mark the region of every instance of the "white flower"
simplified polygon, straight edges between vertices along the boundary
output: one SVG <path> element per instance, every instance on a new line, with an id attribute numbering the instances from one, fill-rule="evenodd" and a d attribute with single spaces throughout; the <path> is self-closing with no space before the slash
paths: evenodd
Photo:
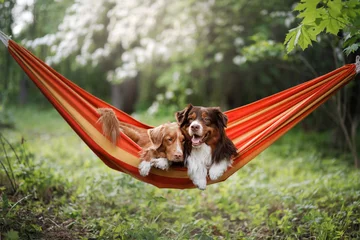
<path id="1" fill-rule="evenodd" d="M 220 26 L 224 25 L 225 24 L 225 20 L 219 17 L 216 17 L 215 19 L 215 23 Z"/>
<path id="2" fill-rule="evenodd" d="M 174 82 L 175 83 L 179 82 L 180 78 L 180 74 L 177 70 L 176 72 L 174 72 L 172 77 Z"/>
<path id="3" fill-rule="evenodd" d="M 130 61 L 131 57 L 129 52 L 124 52 L 121 57 L 122 59 L 122 61 L 127 62 L 125 61 Z"/>
<path id="4" fill-rule="evenodd" d="M 167 60 L 179 53 L 189 56 L 195 52 L 199 33 L 205 36 L 208 30 L 206 26 L 208 19 L 216 19 L 211 8 L 216 0 L 196 1 L 195 8 L 184 8 L 184 4 L 180 1 L 153 0 L 149 1 L 137 0 L 75 0 L 73 4 L 67 9 L 62 21 L 59 25 L 56 33 L 25 42 L 33 48 L 42 45 L 51 46 L 54 55 L 47 58 L 46 62 L 56 64 L 73 54 L 77 55 L 77 61 L 83 65 L 91 63 L 96 64 L 109 59 L 113 54 L 120 55 L 120 59 L 110 59 L 115 62 L 122 61 L 122 66 L 116 66 L 108 76 L 108 79 L 117 80 L 135 77 L 144 65 Z M 18 27 L 13 32 L 20 31 L 25 28 L 21 24 L 26 26 L 33 21 L 31 13 L 35 0 L 17 0 L 15 4 L 21 6 L 13 9 L 13 14 L 15 21 L 13 27 Z M 95 37 L 104 31 L 108 38 L 103 42 L 95 41 Z M 219 25 L 224 23 L 223 19 L 217 17 L 216 21 Z M 217 61 L 222 61 L 223 56 L 221 54 L 216 57 Z M 108 21 L 102 21 L 105 14 Z M 203 30 L 199 32 L 199 26 Z M 24 13 L 24 17 L 19 16 Z M 112 8 L 108 9 L 109 4 Z"/>
<path id="5" fill-rule="evenodd" d="M 235 38 L 234 43 L 234 44 L 236 47 L 244 45 L 244 40 L 242 39 L 244 38 L 239 37 Z"/>
<path id="6" fill-rule="evenodd" d="M 236 55 L 233 59 L 233 63 L 240 66 L 242 64 L 246 62 L 247 61 L 246 57 L 237 55 L 237 57 Z"/>
<path id="7" fill-rule="evenodd" d="M 157 94 L 156 98 L 158 102 L 159 101 L 163 101 L 164 99 L 164 98 L 163 94 Z"/>
<path id="8" fill-rule="evenodd" d="M 33 13 L 34 4 L 34 0 L 17 0 L 12 10 L 12 14 L 14 19 L 14 23 L 12 25 L 12 30 L 14 35 L 16 36 L 21 33 L 21 31 L 25 29 L 29 24 L 33 23 L 34 19 Z M 5 1 L 5 7 L 9 7 L 9 2 Z"/>
<path id="9" fill-rule="evenodd" d="M 263 15 L 267 15 L 268 13 L 269 12 L 265 9 L 264 9 L 260 11 L 260 14 Z"/>
<path id="10" fill-rule="evenodd" d="M 169 100 L 173 98 L 174 97 L 174 93 L 170 91 L 167 91 L 165 94 L 165 98 Z"/>
<path id="11" fill-rule="evenodd" d="M 232 30 L 236 32 L 240 32 L 244 31 L 245 27 L 244 29 L 244 26 L 240 25 L 233 25 L 232 28 Z"/>
<path id="12" fill-rule="evenodd" d="M 216 53 L 214 58 L 216 62 L 221 62 L 222 61 L 224 56 L 223 57 L 223 53 L 219 52 L 220 53 Z"/>
<path id="13" fill-rule="evenodd" d="M 147 111 L 149 113 L 147 114 L 154 115 L 157 111 L 158 113 L 159 107 L 159 103 L 157 102 L 153 102 L 151 106 L 149 107 Z"/>
<path id="14" fill-rule="evenodd" d="M 188 95 L 189 95 L 193 94 L 193 90 L 189 88 L 188 88 L 185 90 L 185 94 Z"/>

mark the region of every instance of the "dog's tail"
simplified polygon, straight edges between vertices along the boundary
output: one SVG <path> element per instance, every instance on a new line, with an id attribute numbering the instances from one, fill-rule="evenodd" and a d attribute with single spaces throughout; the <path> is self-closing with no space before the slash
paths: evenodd
<path id="1" fill-rule="evenodd" d="M 97 111 L 100 115 L 100 117 L 97 121 L 103 124 L 102 125 L 103 134 L 111 140 L 113 144 L 117 145 L 116 144 L 120 135 L 120 127 L 119 122 L 113 110 L 109 108 L 98 108 Z"/>

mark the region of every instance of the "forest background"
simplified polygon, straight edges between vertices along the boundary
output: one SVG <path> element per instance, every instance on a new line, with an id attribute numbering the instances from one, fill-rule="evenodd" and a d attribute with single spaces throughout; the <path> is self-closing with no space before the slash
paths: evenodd
<path id="1" fill-rule="evenodd" d="M 0 151 L 1 169 L 2 213 L 0 232 L 5 237 L 41 236 L 45 239 L 52 235 L 57 236 L 107 239 L 117 235 L 125 238 L 137 236 L 172 238 L 231 238 L 238 236 L 251 239 L 266 238 L 273 236 L 295 238 L 309 237 L 342 238 L 359 236 L 360 200 L 358 147 L 360 111 L 360 83 L 355 80 L 303 121 L 293 131 L 270 150 L 219 187 L 210 187 L 209 193 L 164 191 L 143 184 L 97 165 L 101 163 L 78 139 L 54 111 L 48 102 L 9 55 L 5 47 L 0 47 L 0 120 L 1 146 Z M 79 86 L 148 124 L 158 124 L 167 120 L 173 120 L 174 113 L 188 104 L 220 107 L 224 111 L 244 105 L 327 73 L 347 63 L 353 63 L 359 51 L 360 1 L 320 0 L 287 1 L 207 0 L 193 1 L 138 0 L 126 1 L 104 0 L 1 0 L 0 5 L 0 29 Z M 178 219 L 171 216 L 170 200 L 180 212 Z M 181 205 L 190 198 L 194 203 L 192 207 Z M 159 209 L 150 211 L 147 207 L 158 203 Z M 326 178 L 310 187 L 309 181 Z M 71 161 L 78 161 L 78 169 L 72 169 Z M 61 171 L 72 173 L 71 177 L 62 176 Z M 119 194 L 128 193 L 128 200 Z M 121 208 L 124 216 L 115 211 Z M 82 205 L 79 199 L 83 199 L 87 204 Z M 239 186 L 238 181 L 249 186 Z M 94 208 L 95 203 L 103 207 Z M 44 169 L 50 169 L 47 176 Z M 230 185 L 236 183 L 233 191 Z M 220 193 L 223 197 L 213 197 Z M 186 221 L 182 216 L 190 216 Z M 250 177 L 262 187 L 257 186 Z"/>

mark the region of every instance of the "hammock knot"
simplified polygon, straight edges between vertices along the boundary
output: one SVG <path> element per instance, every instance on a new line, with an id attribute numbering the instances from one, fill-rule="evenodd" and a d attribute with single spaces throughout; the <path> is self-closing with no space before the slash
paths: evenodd
<path id="1" fill-rule="evenodd" d="M 360 55 L 357 55 L 356 58 L 356 63 L 355 61 L 356 69 L 356 73 L 359 73 L 360 71 Z"/>
<path id="2" fill-rule="evenodd" d="M 3 41 L 3 43 L 7 48 L 8 46 L 8 44 L 10 37 L 8 36 L 0 30 L 0 39 L 2 43 Z"/>

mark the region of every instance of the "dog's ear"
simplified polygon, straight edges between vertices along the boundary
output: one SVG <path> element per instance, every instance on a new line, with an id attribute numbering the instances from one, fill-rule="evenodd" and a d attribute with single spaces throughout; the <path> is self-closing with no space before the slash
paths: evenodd
<path id="1" fill-rule="evenodd" d="M 147 133 L 148 133 L 149 138 L 154 148 L 157 149 L 162 145 L 162 143 L 164 136 L 164 126 L 159 126 L 152 129 L 148 129 Z"/>
<path id="2" fill-rule="evenodd" d="M 216 107 L 212 108 L 212 109 L 216 115 L 217 123 L 219 127 L 221 127 L 226 128 L 228 121 L 228 117 L 221 111 L 220 107 Z"/>
<path id="3" fill-rule="evenodd" d="M 190 111 L 193 107 L 193 105 L 192 104 L 188 104 L 188 106 L 184 109 L 181 111 L 176 112 L 175 117 L 177 121 L 177 122 L 180 126 L 181 128 L 188 117 L 188 115 Z"/>

